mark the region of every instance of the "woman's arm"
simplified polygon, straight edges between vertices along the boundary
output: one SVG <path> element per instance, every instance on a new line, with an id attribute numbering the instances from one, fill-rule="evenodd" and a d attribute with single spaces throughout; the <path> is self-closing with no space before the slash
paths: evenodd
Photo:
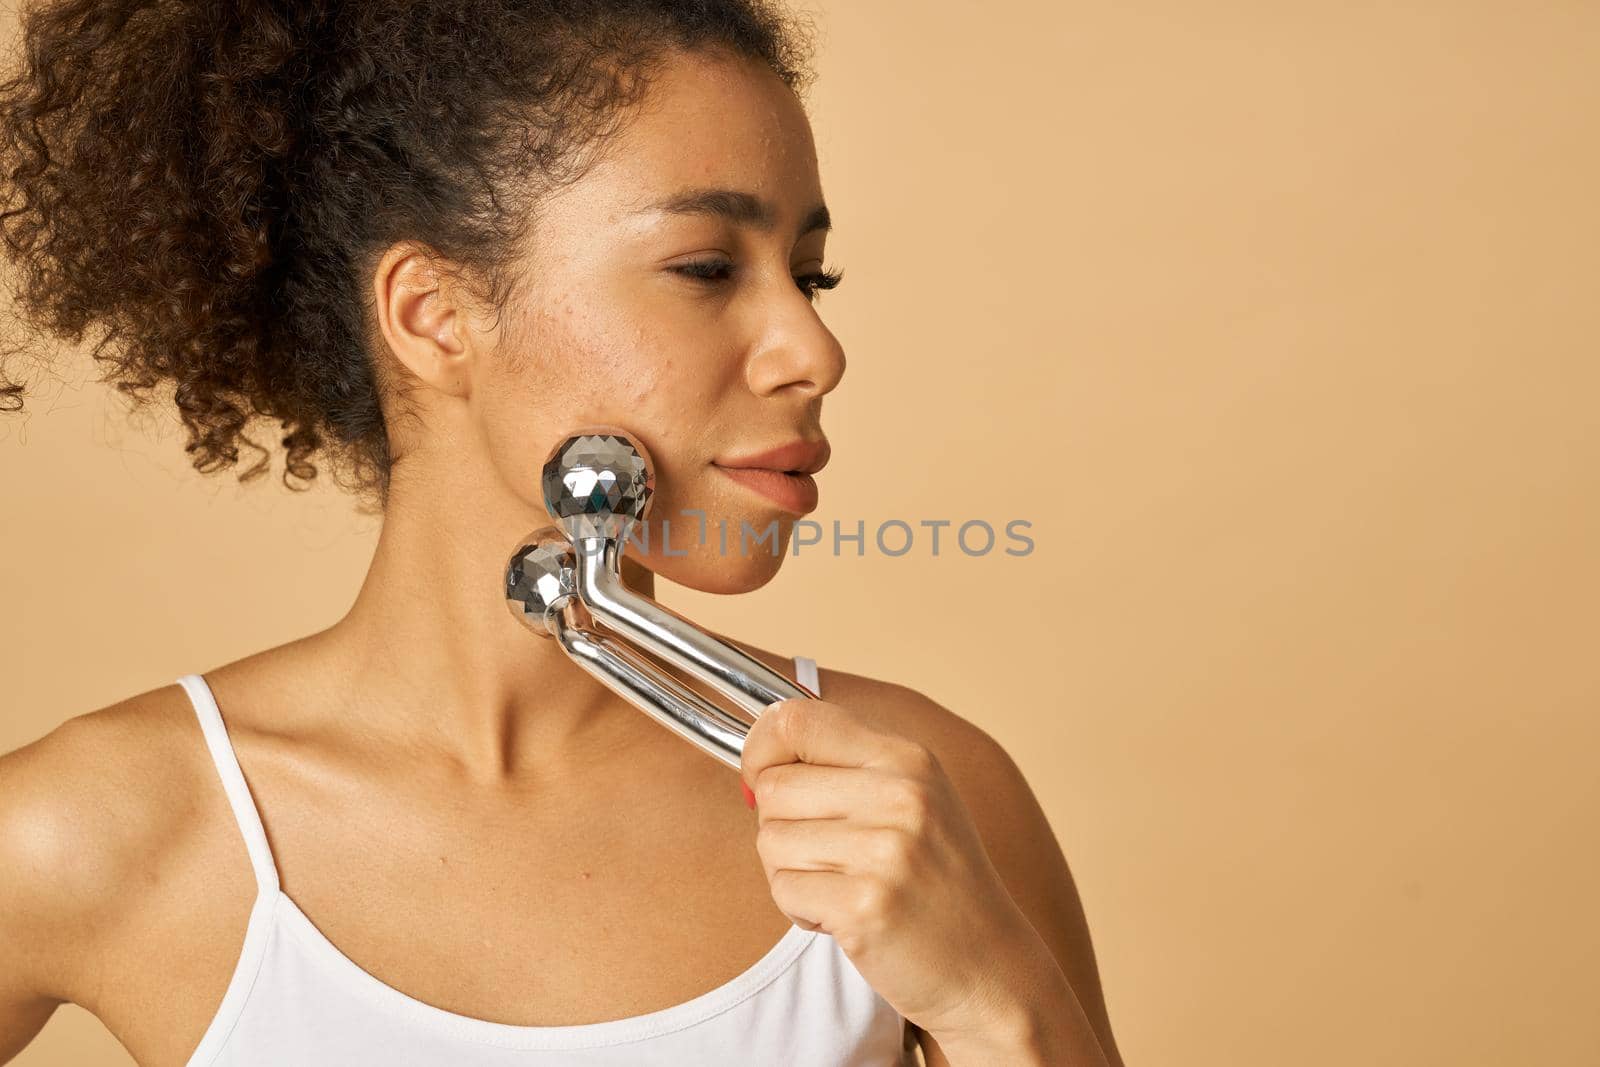
<path id="1" fill-rule="evenodd" d="M 979 830 L 984 846 L 1012 897 L 1054 957 L 1111 1067 L 1124 1067 L 1111 1030 L 1088 924 L 1071 871 L 1052 827 L 1020 769 L 1003 747 L 982 729 L 916 691 L 894 686 L 893 713 L 904 731 L 919 737 L 937 756 L 960 793 Z M 928 1067 L 951 1067 L 951 1062 L 933 1039 L 918 1032 Z"/>
<path id="2" fill-rule="evenodd" d="M 63 999 L 49 991 L 59 986 L 63 946 L 57 939 L 63 918 L 58 896 L 71 855 L 79 843 L 68 830 L 58 798 L 53 797 L 48 779 L 65 746 L 59 731 L 0 758 L 0 947 L 0 1063 L 10 1062 L 44 1026 Z"/>
<path id="3" fill-rule="evenodd" d="M 2 984 L 13 976 L 0 973 L 0 1064 L 7 1063 L 21 1051 L 43 1027 L 53 1013 L 59 1002 L 22 990 L 14 990 Z M 7 938 L 15 933 L 10 922 L 0 921 L 0 938 Z"/>
<path id="4" fill-rule="evenodd" d="M 61 1003 L 79 1003 L 92 1010 L 106 947 L 102 939 L 123 914 L 126 901 L 138 885 L 141 868 L 154 862 L 151 813 L 168 807 L 151 799 L 163 792 L 150 764 L 155 746 L 115 707 L 69 719 L 45 736 L 0 758 L 0 1064 L 11 1060 L 32 1040 Z"/>

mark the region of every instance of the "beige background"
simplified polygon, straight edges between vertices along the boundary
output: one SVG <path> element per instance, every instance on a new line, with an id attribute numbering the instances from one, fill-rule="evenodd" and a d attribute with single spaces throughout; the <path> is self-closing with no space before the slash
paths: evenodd
<path id="1" fill-rule="evenodd" d="M 823 32 L 814 114 L 843 287 L 819 303 L 852 359 L 824 420 L 835 445 L 818 520 L 1031 519 L 1033 555 L 801 556 L 766 590 L 731 600 L 665 590 L 666 603 L 757 642 L 917 687 L 988 729 L 1014 753 L 1041 797 L 1080 881 L 1121 1046 L 1131 1065 L 1594 1064 L 1600 1057 L 1596 745 L 1600 742 L 1600 498 L 1600 360 L 1600 3 L 1286 3 L 1165 0 L 1113 4 L 813 1 Z M 0 672 L 8 684 L 0 747 L 21 745 L 71 715 L 323 626 L 343 611 L 361 578 L 376 532 L 331 491 L 304 498 L 189 471 L 173 419 L 135 426 L 83 366 L 35 392 L 31 418 L 1 420 Z M 17 1062 L 30 1066 L 125 1062 L 96 1022 L 68 1007 Z"/>

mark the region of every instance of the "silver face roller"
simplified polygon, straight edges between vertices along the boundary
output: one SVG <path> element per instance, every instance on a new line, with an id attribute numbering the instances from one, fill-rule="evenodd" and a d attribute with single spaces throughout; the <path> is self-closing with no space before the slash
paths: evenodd
<path id="1" fill-rule="evenodd" d="M 733 646 L 701 630 L 681 616 L 626 588 L 620 578 L 620 558 L 630 531 L 645 520 L 654 488 L 654 468 L 645 449 L 618 429 L 599 427 L 577 431 L 551 451 L 542 469 L 541 483 L 548 512 L 562 526 L 575 551 L 574 593 L 598 624 L 710 685 L 755 718 L 770 704 L 786 699 L 816 699 L 816 695 Z"/>
<path id="2" fill-rule="evenodd" d="M 741 766 L 743 743 L 750 726 L 728 714 L 620 645 L 588 631 L 567 616 L 581 617 L 584 613 L 575 591 L 574 551 L 561 530 L 551 525 L 528 535 L 513 554 L 506 570 L 506 600 L 511 613 L 536 633 L 556 639 L 567 655 L 592 675 L 667 728 L 736 770 Z"/>

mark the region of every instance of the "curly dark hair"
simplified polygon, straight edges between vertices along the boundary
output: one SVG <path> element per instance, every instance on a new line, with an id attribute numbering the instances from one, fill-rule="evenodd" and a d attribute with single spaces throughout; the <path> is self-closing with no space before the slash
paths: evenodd
<path id="1" fill-rule="evenodd" d="M 261 456 L 238 480 L 259 476 L 270 464 L 270 453 L 244 433 L 257 416 L 280 422 L 286 486 L 305 490 L 316 477 L 315 452 L 328 456 L 336 484 L 357 493 L 366 511 L 387 504 L 391 455 L 379 391 L 387 386 L 363 287 L 384 248 L 408 239 L 465 273 L 492 308 L 501 309 L 518 284 L 510 260 L 541 195 L 581 176 L 670 52 L 723 50 L 764 63 L 799 95 L 811 84 L 812 23 L 765 0 L 410 0 L 400 3 L 323 0 L 60 0 L 30 4 L 21 14 L 23 57 L 0 89 L 0 233 L 10 254 L 12 307 L 28 327 L 76 346 L 94 329 L 93 357 L 137 408 L 169 382 L 195 468 L 206 474 L 238 464 L 240 441 Z M 24 386 L 0 373 L 0 410 L 22 411 Z M 0 365 L 29 347 L 11 343 L 0 354 Z"/>

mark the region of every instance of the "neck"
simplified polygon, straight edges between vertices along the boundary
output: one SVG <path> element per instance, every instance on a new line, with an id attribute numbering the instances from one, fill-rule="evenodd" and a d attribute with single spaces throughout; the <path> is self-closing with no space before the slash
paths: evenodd
<path id="1" fill-rule="evenodd" d="M 569 659 L 553 638 L 534 632 L 513 616 L 504 599 L 504 571 L 520 538 L 551 521 L 507 494 L 397 493 L 393 486 L 376 551 L 353 607 L 324 635 L 348 669 L 347 691 L 361 694 L 360 706 L 348 711 L 420 755 L 435 754 L 460 765 L 473 779 L 492 780 L 520 777 L 556 778 L 569 772 L 586 774 L 640 742 L 656 742 L 665 731 Z M 624 554 L 621 579 L 631 590 L 654 597 L 654 575 Z"/>

